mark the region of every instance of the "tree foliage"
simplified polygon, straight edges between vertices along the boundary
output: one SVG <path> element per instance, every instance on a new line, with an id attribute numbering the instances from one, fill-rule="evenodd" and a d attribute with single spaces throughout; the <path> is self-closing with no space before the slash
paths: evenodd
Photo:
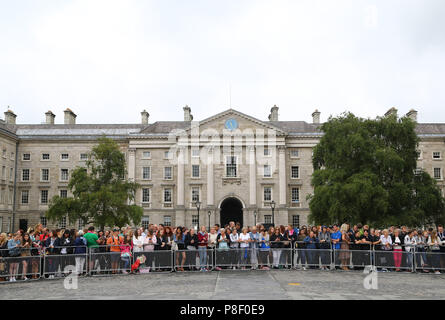
<path id="1" fill-rule="evenodd" d="M 445 203 L 435 180 L 424 172 L 416 176 L 418 138 L 415 132 L 415 123 L 407 117 L 398 119 L 395 115 L 374 119 L 360 119 L 349 113 L 345 113 L 336 118 L 331 118 L 320 127 L 324 134 L 319 143 L 314 149 L 313 161 L 314 171 L 312 178 L 314 194 L 309 196 L 311 213 L 310 220 L 319 223 L 330 223 L 347 221 L 351 223 L 359 222 L 382 226 L 389 224 L 406 224 L 414 226 L 425 224 L 443 222 Z"/>
<path id="2" fill-rule="evenodd" d="M 119 149 L 119 145 L 111 139 L 103 137 L 98 140 L 98 145 L 94 146 L 86 162 L 86 167 L 78 167 L 72 173 L 68 186 L 74 197 L 62 198 L 55 196 L 52 198 L 49 208 L 46 214 L 51 221 L 56 221 L 67 215 L 71 224 L 81 218 L 86 224 L 93 224 L 100 227 L 111 226 L 117 226 L 121 227 L 131 223 L 139 224 L 141 220 L 143 211 L 141 207 L 131 204 L 134 199 L 135 192 L 139 188 L 138 184 L 125 180 L 126 166 L 125 156 Z"/>

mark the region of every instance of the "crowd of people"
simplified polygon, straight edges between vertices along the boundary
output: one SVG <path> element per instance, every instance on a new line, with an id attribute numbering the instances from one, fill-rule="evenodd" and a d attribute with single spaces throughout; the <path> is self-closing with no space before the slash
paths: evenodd
<path id="1" fill-rule="evenodd" d="M 111 274 L 135 272 L 164 271 L 174 271 L 179 272 L 197 270 L 204 272 L 216 269 L 250 269 L 313 268 L 328 270 L 333 268 L 346 270 L 363 268 L 367 265 L 375 265 L 382 271 L 416 271 L 440 273 L 445 267 L 445 234 L 442 226 L 423 230 L 392 226 L 383 230 L 375 229 L 359 224 L 351 226 L 347 224 L 327 226 L 271 226 L 267 228 L 261 224 L 255 226 L 242 228 L 239 223 L 231 222 L 223 228 L 216 224 L 208 230 L 204 225 L 198 229 L 150 224 L 147 228 L 135 228 L 129 227 L 98 231 L 92 226 L 84 230 L 71 230 L 49 229 L 39 225 L 26 231 L 20 230 L 13 234 L 0 233 L 0 281 L 11 281 L 58 277 L 66 275 L 65 266 L 75 266 L 73 271 L 80 275 Z"/>

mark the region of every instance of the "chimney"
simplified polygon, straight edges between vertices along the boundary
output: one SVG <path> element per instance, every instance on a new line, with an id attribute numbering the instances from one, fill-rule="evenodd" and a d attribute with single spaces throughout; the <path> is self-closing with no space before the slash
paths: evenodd
<path id="1" fill-rule="evenodd" d="M 320 113 L 317 108 L 312 114 L 313 122 L 313 124 L 320 124 L 320 117 L 321 113 Z"/>
<path id="2" fill-rule="evenodd" d="M 193 120 L 193 116 L 191 114 L 191 108 L 186 105 L 183 109 L 184 111 L 184 121 L 189 122 Z"/>
<path id="3" fill-rule="evenodd" d="M 16 124 L 16 117 L 17 117 L 12 110 L 9 109 L 4 113 L 5 117 L 5 123 L 8 124 Z"/>
<path id="4" fill-rule="evenodd" d="M 45 113 L 46 117 L 46 124 L 53 124 L 55 123 L 55 119 L 56 115 L 54 115 L 51 111 L 47 111 L 49 112 Z"/>
<path id="5" fill-rule="evenodd" d="M 149 113 L 145 110 L 144 109 L 142 113 L 141 111 L 142 124 L 143 124 L 147 125 L 149 121 Z"/>
<path id="6" fill-rule="evenodd" d="M 394 107 L 393 107 L 387 111 L 384 116 L 387 117 L 391 116 L 393 115 L 397 117 L 397 114 L 398 110 Z"/>
<path id="7" fill-rule="evenodd" d="M 64 112 L 64 124 L 76 124 L 76 118 L 77 116 L 71 109 L 67 108 Z"/>
<path id="8" fill-rule="evenodd" d="M 405 115 L 410 118 L 415 122 L 417 122 L 417 118 L 418 112 L 416 110 L 412 109 Z"/>
<path id="9" fill-rule="evenodd" d="M 279 109 L 275 104 L 274 107 L 271 108 L 271 112 L 269 116 L 269 121 L 279 121 L 278 112 Z"/>

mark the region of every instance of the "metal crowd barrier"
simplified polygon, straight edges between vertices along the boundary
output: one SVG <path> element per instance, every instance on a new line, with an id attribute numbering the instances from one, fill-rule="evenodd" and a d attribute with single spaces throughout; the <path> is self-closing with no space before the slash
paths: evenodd
<path id="1" fill-rule="evenodd" d="M 215 248 L 198 247 L 198 249 L 194 250 L 173 250 L 173 269 L 176 271 L 186 271 L 190 272 L 195 271 L 212 271 L 215 265 Z"/>
<path id="2" fill-rule="evenodd" d="M 99 246 L 89 248 L 88 263 L 87 268 L 89 275 L 94 276 L 116 274 L 129 274 L 131 271 L 131 267 L 133 263 L 133 257 L 134 255 L 130 245 L 97 245 Z"/>
<path id="3" fill-rule="evenodd" d="M 165 271 L 209 271 L 216 270 L 249 269 L 292 268 L 312 269 L 327 268 L 332 270 L 344 267 L 351 269 L 359 269 L 371 265 L 382 271 L 404 270 L 416 272 L 445 271 L 445 253 L 438 250 L 431 250 L 430 246 L 425 244 L 401 246 L 401 250 L 386 250 L 382 245 L 368 246 L 351 243 L 349 249 L 335 249 L 332 245 L 297 242 L 293 243 L 291 248 L 284 247 L 291 242 L 266 242 L 264 247 L 261 242 L 256 244 L 250 243 L 248 248 L 225 248 L 189 247 L 185 250 L 155 250 L 136 252 L 127 245 L 113 245 L 99 246 L 95 248 L 77 247 L 69 247 L 21 249 L 13 256 L 9 256 L 13 249 L 0 250 L 0 284 L 12 280 L 19 281 L 60 278 L 70 274 L 64 267 L 73 266 L 77 275 L 98 275 L 130 273 L 132 266 L 141 255 L 145 256 L 144 261 L 136 272 L 141 273 Z M 78 253 L 80 248 L 85 249 L 86 253 Z M 110 250 L 111 247 L 118 247 L 119 251 Z"/>
<path id="4" fill-rule="evenodd" d="M 156 272 L 167 271 L 173 271 L 173 256 L 174 252 L 169 250 L 151 250 L 147 251 L 134 252 L 133 263 L 135 263 L 137 259 L 141 256 L 145 256 L 145 262 L 140 265 L 138 269 L 140 273 Z"/>
<path id="5" fill-rule="evenodd" d="M 29 249 L 15 250 L 16 255 L 12 256 L 12 250 L 8 249 L 4 249 L 0 250 L 0 279 L 4 282 L 8 280 L 20 282 L 30 280 L 37 280 L 41 278 L 42 260 L 40 253 L 37 248 Z"/>

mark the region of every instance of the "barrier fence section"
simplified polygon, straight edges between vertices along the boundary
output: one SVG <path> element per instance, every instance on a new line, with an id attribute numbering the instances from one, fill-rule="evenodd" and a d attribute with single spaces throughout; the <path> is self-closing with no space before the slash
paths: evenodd
<path id="1" fill-rule="evenodd" d="M 92 247 L 89 248 L 88 264 L 87 268 L 89 275 L 126 274 L 130 273 L 133 260 L 133 253 L 130 245 L 116 245 L 104 245 Z"/>
<path id="2" fill-rule="evenodd" d="M 215 264 L 215 252 L 214 248 L 199 247 L 197 249 L 175 250 L 173 252 L 173 262 L 175 271 L 213 271 Z"/>
<path id="3" fill-rule="evenodd" d="M 86 268 L 87 252 L 86 247 L 62 246 L 64 247 L 48 247 L 42 252 L 43 262 L 43 268 L 42 277 L 50 279 L 64 277 L 71 273 L 76 273 L 81 276 L 86 274 L 87 266 Z"/>
<path id="4" fill-rule="evenodd" d="M 331 245 L 330 243 L 317 243 L 297 241 L 294 245 L 295 249 L 294 262 L 294 268 L 306 270 L 307 269 L 314 269 L 331 268 L 333 263 L 332 257 L 333 257 Z"/>
<path id="5" fill-rule="evenodd" d="M 11 281 L 18 281 L 37 280 L 41 278 L 42 262 L 42 257 L 38 248 L 32 248 L 30 249 L 4 249 L 0 250 L 0 281 L 4 282 L 7 278 Z"/>
<path id="6" fill-rule="evenodd" d="M 143 273 L 154 272 L 169 271 L 173 271 L 173 258 L 174 252 L 169 250 L 156 250 L 151 250 L 134 251 L 133 263 L 137 262 L 137 259 L 141 257 L 143 262 L 141 262 L 138 268 L 138 272 Z"/>

